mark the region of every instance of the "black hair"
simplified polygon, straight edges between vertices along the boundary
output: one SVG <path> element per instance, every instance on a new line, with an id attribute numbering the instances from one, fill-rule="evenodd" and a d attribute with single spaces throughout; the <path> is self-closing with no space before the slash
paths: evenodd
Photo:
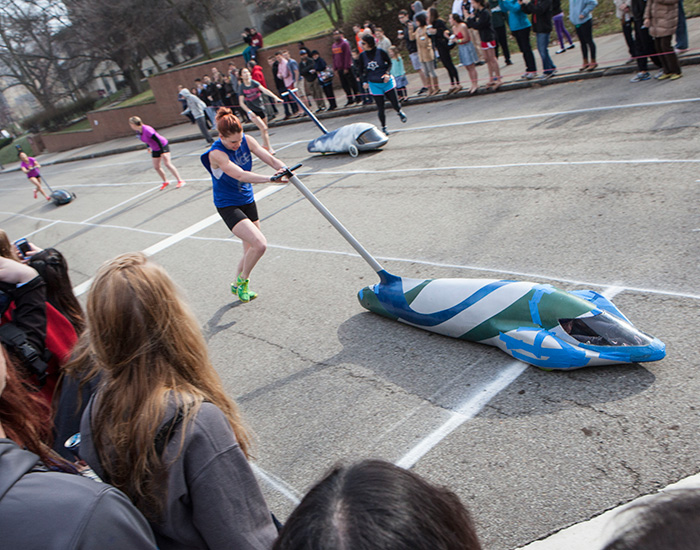
<path id="1" fill-rule="evenodd" d="M 656 495 L 639 504 L 629 507 L 616 516 L 619 522 L 624 517 L 626 520 L 603 550 L 694 550 L 700 547 L 700 489 L 677 489 Z"/>
<path id="2" fill-rule="evenodd" d="M 362 41 L 369 46 L 369 49 L 374 49 L 376 46 L 376 41 L 373 35 L 372 35 L 368 33 L 362 35 L 361 38 Z"/>
<path id="3" fill-rule="evenodd" d="M 422 12 L 415 15 L 415 21 L 421 26 L 425 26 L 427 25 L 427 21 L 426 14 Z"/>
<path id="4" fill-rule="evenodd" d="M 85 318 L 83 310 L 73 291 L 68 271 L 68 265 L 63 255 L 57 250 L 53 248 L 47 248 L 31 256 L 27 264 L 35 269 L 46 283 L 46 289 L 47 301 L 63 315 L 73 326 L 77 334 L 81 333 L 85 326 Z"/>
<path id="5" fill-rule="evenodd" d="M 366 460 L 351 466 L 337 466 L 322 480 L 313 487 L 290 516 L 272 550 L 336 550 L 341 549 L 364 550 L 403 550 L 408 548 L 418 550 L 481 550 L 470 515 L 457 496 L 445 488 L 432 485 L 416 474 L 381 460 Z"/>

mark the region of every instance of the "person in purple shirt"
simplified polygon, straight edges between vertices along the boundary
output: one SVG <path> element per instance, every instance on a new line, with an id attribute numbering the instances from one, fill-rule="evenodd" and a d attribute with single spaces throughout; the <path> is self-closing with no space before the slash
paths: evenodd
<path id="1" fill-rule="evenodd" d="M 129 125 L 138 135 L 139 139 L 147 145 L 148 150 L 151 154 L 154 168 L 163 180 L 160 190 L 164 189 L 170 184 L 161 165 L 161 157 L 164 161 L 164 164 L 177 180 L 176 188 L 180 188 L 187 184 L 182 180 L 170 157 L 170 151 L 167 139 L 156 132 L 154 128 L 143 123 L 140 117 L 136 116 L 129 117 Z"/>
<path id="2" fill-rule="evenodd" d="M 336 29 L 333 33 L 333 37 L 334 41 L 332 45 L 333 69 L 338 75 L 342 86 L 347 96 L 347 102 L 345 107 L 361 101 L 359 92 L 357 82 L 352 72 L 353 63 L 350 44 L 345 38 L 341 30 Z"/>
<path id="3" fill-rule="evenodd" d="M 30 157 L 23 151 L 19 153 L 20 164 L 20 168 L 27 176 L 31 183 L 35 185 L 34 194 L 34 198 L 36 199 L 39 192 L 49 201 L 50 197 L 43 188 L 41 184 L 41 178 L 39 170 L 40 164 L 32 157 Z"/>

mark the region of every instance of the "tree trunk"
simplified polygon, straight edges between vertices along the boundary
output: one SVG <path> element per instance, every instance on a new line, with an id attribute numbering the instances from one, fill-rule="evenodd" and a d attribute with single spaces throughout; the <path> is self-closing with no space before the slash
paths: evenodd
<path id="1" fill-rule="evenodd" d="M 192 31 L 195 35 L 202 49 L 202 53 L 206 59 L 211 59 L 212 57 L 211 53 L 201 30 L 187 17 L 188 16 L 176 7 L 172 0 L 165 0 L 173 9 L 182 20 Z"/>
<path id="2" fill-rule="evenodd" d="M 215 15 L 212 9 L 211 2 L 208 0 L 204 0 L 203 3 L 204 6 L 210 21 L 215 29 L 215 32 L 224 52 L 229 53 L 230 51 L 226 42 L 226 40 L 219 26 Z"/>
<path id="3" fill-rule="evenodd" d="M 327 0 L 317 0 L 320 5 L 327 15 L 331 23 L 334 28 L 340 28 L 343 23 L 343 17 L 341 4 L 341 0 L 328 0 L 328 5 L 326 2 Z M 334 6 L 336 13 L 337 17 L 334 17 L 333 12 Z"/>

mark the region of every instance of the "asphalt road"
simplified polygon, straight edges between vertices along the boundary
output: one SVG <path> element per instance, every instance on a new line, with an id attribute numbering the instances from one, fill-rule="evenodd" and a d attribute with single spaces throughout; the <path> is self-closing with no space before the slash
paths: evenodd
<path id="1" fill-rule="evenodd" d="M 692 66 L 680 81 L 629 83 L 627 75 L 409 107 L 405 126 L 389 112 L 390 141 L 383 151 L 357 157 L 308 155 L 305 142 L 319 133 L 310 122 L 274 129 L 271 140 L 285 162 L 304 162 L 300 177 L 388 271 L 411 278 L 476 277 L 534 280 L 569 289 L 589 288 L 606 293 L 639 328 L 666 342 L 667 359 L 654 363 L 551 373 L 528 367 L 493 348 L 427 333 L 365 312 L 356 299 L 357 290 L 378 280 L 372 270 L 292 186 L 258 186 L 260 214 L 270 247 L 250 279 L 259 299 L 243 305 L 228 292 L 241 249 L 216 218 L 191 228 L 214 214 L 209 181 L 198 159 L 204 143 L 190 142 L 173 146 L 174 161 L 189 185 L 161 192 L 147 152 L 135 152 L 44 168 L 49 184 L 77 192 L 77 201 L 60 208 L 32 199 L 32 189 L 20 173 L 0 174 L 0 226 L 14 238 L 25 236 L 41 247 L 57 246 L 69 260 L 74 285 L 88 281 L 101 263 L 122 252 L 149 249 L 183 289 L 204 329 L 215 365 L 257 435 L 257 463 L 270 508 L 283 520 L 306 489 L 334 463 L 372 456 L 398 462 L 456 491 L 474 513 L 485 548 L 508 550 L 700 471 L 698 346 L 700 245 L 698 128 L 700 68 Z M 329 121 L 331 127 L 362 120 L 377 123 L 373 113 Z"/>

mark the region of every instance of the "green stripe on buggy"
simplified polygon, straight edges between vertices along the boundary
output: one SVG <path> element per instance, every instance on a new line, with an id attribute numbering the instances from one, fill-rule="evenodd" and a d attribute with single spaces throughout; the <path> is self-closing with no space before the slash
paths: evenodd
<path id="1" fill-rule="evenodd" d="M 459 337 L 461 339 L 477 342 L 496 337 L 501 333 L 505 333 L 520 328 L 540 328 L 540 325 L 532 321 L 531 302 L 537 290 L 535 288 L 500 312 Z M 539 301 L 536 305 L 541 321 L 541 327 L 548 330 L 556 326 L 561 318 L 575 318 L 594 309 L 596 307 L 581 298 L 559 290 L 546 294 L 541 295 Z"/>

